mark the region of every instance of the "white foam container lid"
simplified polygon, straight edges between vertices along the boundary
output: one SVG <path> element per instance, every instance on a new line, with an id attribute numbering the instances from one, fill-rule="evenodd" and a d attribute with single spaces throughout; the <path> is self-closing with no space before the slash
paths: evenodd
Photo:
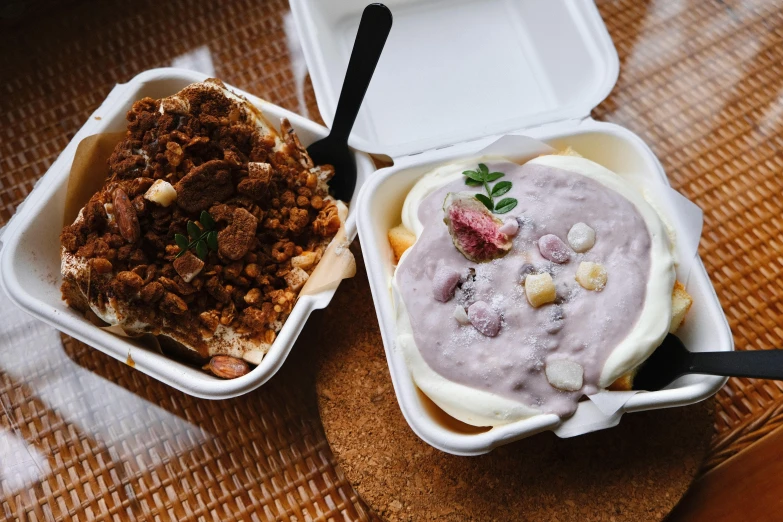
<path id="1" fill-rule="evenodd" d="M 157 99 L 174 94 L 190 83 L 202 81 L 208 77 L 201 73 L 180 69 L 165 68 L 149 70 L 138 75 L 125 84 L 117 85 L 79 131 L 22 204 L 0 235 L 0 284 L 14 303 L 41 320 L 121 361 L 126 361 L 129 353 L 138 370 L 191 395 L 212 399 L 230 398 L 246 393 L 260 386 L 272 377 L 282 365 L 311 312 L 329 305 L 335 289 L 301 297 L 261 363 L 248 374 L 234 380 L 221 380 L 197 369 L 145 348 L 130 339 L 114 335 L 93 325 L 78 312 L 67 307 L 61 297 L 60 252 L 59 234 L 63 226 L 64 203 L 71 166 L 77 146 L 84 137 L 100 133 L 126 130 L 127 124 L 125 115 L 135 101 L 147 96 Z M 276 124 L 282 116 L 288 118 L 305 146 L 327 135 L 327 129 L 307 119 L 238 89 L 228 86 L 234 91 L 243 95 Z M 367 154 L 356 153 L 358 189 L 376 168 Z M 346 225 L 346 235 L 350 240 L 356 236 L 356 205 L 351 204 Z"/>
<path id="2" fill-rule="evenodd" d="M 489 136 L 568 119 L 582 119 L 609 94 L 617 78 L 620 64 L 610 37 L 594 4 L 588 0 L 426 0 L 422 1 L 392 0 L 385 3 L 393 11 L 393 27 L 349 140 L 356 149 L 398 157 Z M 365 0 L 290 0 L 322 118 L 331 125 Z"/>
<path id="3" fill-rule="evenodd" d="M 591 401 L 581 401 L 575 415 L 564 421 L 553 415 L 542 415 L 478 433 L 462 431 L 439 421 L 419 394 L 401 352 L 395 348 L 396 324 L 390 284 L 394 267 L 386 231 L 399 223 L 403 200 L 416 181 L 435 166 L 476 156 L 479 151 L 504 134 L 521 134 L 540 139 L 559 149 L 569 145 L 582 154 L 642 186 L 669 185 L 659 160 L 639 137 L 621 126 L 591 120 L 589 112 L 609 94 L 619 74 L 619 59 L 596 7 L 590 0 L 428 0 L 422 1 L 390 0 L 385 4 L 393 11 L 394 25 L 349 142 L 357 149 L 390 155 L 395 166 L 375 172 L 359 193 L 357 225 L 392 380 L 401 410 L 413 430 L 432 446 L 457 455 L 478 455 L 498 446 L 549 429 L 564 438 L 617 425 L 623 413 L 692 404 L 713 394 L 726 382 L 722 377 L 691 375 L 680 378 L 663 390 L 634 394 L 619 410 L 607 416 Z M 356 0 L 290 0 L 322 117 L 331 123 L 361 13 L 367 2 Z M 732 351 L 732 334 L 706 271 L 697 256 L 684 283 L 696 302 L 678 335 L 692 351 Z M 685 221 L 676 214 L 667 216 L 676 228 Z"/>

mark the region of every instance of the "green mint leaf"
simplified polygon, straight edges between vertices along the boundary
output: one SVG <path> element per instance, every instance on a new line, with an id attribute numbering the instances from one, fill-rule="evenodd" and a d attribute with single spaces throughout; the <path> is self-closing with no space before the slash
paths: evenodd
<path id="1" fill-rule="evenodd" d="M 465 178 L 465 183 L 470 186 L 479 186 L 483 185 L 483 182 L 470 178 Z"/>
<path id="2" fill-rule="evenodd" d="M 483 177 L 481 173 L 474 171 L 464 171 L 463 174 L 468 178 L 466 179 L 474 180 L 480 183 L 483 182 Z"/>
<path id="3" fill-rule="evenodd" d="M 508 181 L 501 181 L 494 185 L 491 192 L 491 197 L 497 197 L 507 193 L 512 187 L 512 183 Z"/>
<path id="4" fill-rule="evenodd" d="M 196 253 L 199 258 L 203 261 L 206 260 L 207 254 L 208 256 L 208 251 L 206 242 L 199 240 L 196 245 Z"/>
<path id="5" fill-rule="evenodd" d="M 217 251 L 218 249 L 217 232 L 215 231 L 210 231 L 206 238 L 207 244 L 212 251 Z"/>
<path id="6" fill-rule="evenodd" d="M 192 240 L 198 239 L 201 234 L 201 229 L 192 221 L 187 221 L 187 230 L 188 234 Z"/>
<path id="7" fill-rule="evenodd" d="M 508 212 L 517 206 L 518 202 L 515 198 L 505 198 L 498 202 L 495 208 L 495 213 L 499 214 L 503 214 Z"/>
<path id="8" fill-rule="evenodd" d="M 174 238 L 177 245 L 183 253 L 188 247 L 188 242 L 187 237 L 181 234 L 175 234 Z"/>
<path id="9" fill-rule="evenodd" d="M 215 226 L 215 223 L 211 215 L 205 210 L 201 212 L 199 220 L 206 230 L 214 230 Z"/>
<path id="10" fill-rule="evenodd" d="M 478 165 L 481 173 L 486 177 L 489 173 L 488 167 L 485 164 L 481 163 Z"/>
<path id="11" fill-rule="evenodd" d="M 475 194 L 475 198 L 484 204 L 490 211 L 494 210 L 493 202 L 491 201 L 489 197 L 483 194 Z"/>
<path id="12" fill-rule="evenodd" d="M 489 173 L 486 177 L 486 181 L 488 182 L 492 182 L 504 176 L 506 174 L 498 172 L 492 172 L 494 173 Z"/>

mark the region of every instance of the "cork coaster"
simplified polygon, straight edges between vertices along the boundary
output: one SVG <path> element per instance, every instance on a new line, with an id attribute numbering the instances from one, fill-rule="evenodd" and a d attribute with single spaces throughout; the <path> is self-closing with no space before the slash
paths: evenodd
<path id="1" fill-rule="evenodd" d="M 317 382 L 319 408 L 327 439 L 348 481 L 375 512 L 389 520 L 479 520 L 636 521 L 659 520 L 665 517 L 686 491 L 706 455 L 712 433 L 712 400 L 688 407 L 626 415 L 618 427 L 570 439 L 560 439 L 549 432 L 507 445 L 481 457 L 458 457 L 442 453 L 420 440 L 409 428 L 400 411 L 391 382 L 364 269 L 340 289 L 332 305 L 325 312 L 322 336 L 330 341 L 321 356 Z"/>

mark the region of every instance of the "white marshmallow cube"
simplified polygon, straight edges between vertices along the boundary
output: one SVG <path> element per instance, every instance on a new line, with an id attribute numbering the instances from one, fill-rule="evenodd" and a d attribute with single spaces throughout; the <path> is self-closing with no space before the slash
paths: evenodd
<path id="1" fill-rule="evenodd" d="M 576 362 L 563 359 L 555 359 L 546 362 L 545 372 L 548 382 L 555 388 L 566 391 L 577 391 L 582 388 L 584 371 L 582 366 Z"/>
<path id="2" fill-rule="evenodd" d="M 156 180 L 144 195 L 144 198 L 148 200 L 167 208 L 170 205 L 177 199 L 177 193 L 174 187 L 169 182 L 162 180 Z"/>
<path id="3" fill-rule="evenodd" d="M 519 225 L 518 221 L 514 218 L 509 218 L 504 221 L 503 225 L 499 228 L 499 232 L 511 237 L 516 235 L 519 229 Z"/>
<path id="4" fill-rule="evenodd" d="M 595 230 L 586 224 L 581 222 L 573 225 L 568 233 L 567 238 L 569 244 L 573 250 L 579 253 L 583 253 L 591 249 L 595 243 Z"/>
<path id="5" fill-rule="evenodd" d="M 289 287 L 294 291 L 299 291 L 304 285 L 309 278 L 309 274 L 305 271 L 298 267 L 294 267 L 293 269 L 284 276 L 284 278 Z"/>

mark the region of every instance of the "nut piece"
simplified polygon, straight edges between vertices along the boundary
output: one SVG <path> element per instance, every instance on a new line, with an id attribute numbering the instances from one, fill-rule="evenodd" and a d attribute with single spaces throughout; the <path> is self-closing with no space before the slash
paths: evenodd
<path id="1" fill-rule="evenodd" d="M 143 284 L 143 279 L 135 273 L 130 271 L 122 271 L 117 274 L 112 284 L 112 287 L 117 294 L 124 297 L 132 297 L 140 290 Z"/>
<path id="2" fill-rule="evenodd" d="M 250 305 L 255 305 L 259 304 L 263 301 L 263 297 L 260 289 L 256 288 L 251 288 L 244 297 L 245 302 Z"/>
<path id="3" fill-rule="evenodd" d="M 583 384 L 583 375 L 584 371 L 582 366 L 575 362 L 563 359 L 556 359 L 547 361 L 545 371 L 547 379 L 552 386 L 558 389 L 566 391 L 577 391 L 581 389 Z"/>
<path id="4" fill-rule="evenodd" d="M 336 234 L 341 225 L 341 221 L 337 205 L 330 200 L 327 205 L 321 210 L 312 223 L 312 229 L 315 234 L 319 236 L 330 236 Z M 303 217 L 308 213 L 303 209 L 295 209 L 301 212 L 299 215 Z M 294 209 L 292 209 L 292 215 Z"/>
<path id="5" fill-rule="evenodd" d="M 189 251 L 186 251 L 183 255 L 175 259 L 172 264 L 177 272 L 187 284 L 191 281 L 200 273 L 203 268 L 205 263 L 195 255 Z"/>
<path id="6" fill-rule="evenodd" d="M 204 326 L 213 335 L 219 325 L 219 314 L 215 309 L 210 311 L 204 311 L 199 315 L 199 319 Z"/>
<path id="7" fill-rule="evenodd" d="M 182 97 L 175 95 L 161 99 L 159 111 L 163 114 L 167 112 L 174 114 L 183 115 L 187 114 L 189 112 L 190 108 L 188 100 Z"/>
<path id="8" fill-rule="evenodd" d="M 247 253 L 255 236 L 257 225 L 257 218 L 243 208 L 236 208 L 234 211 L 231 225 L 230 225 L 218 233 L 218 250 L 221 255 L 231 260 L 239 260 Z"/>
<path id="9" fill-rule="evenodd" d="M 455 319 L 460 325 L 464 326 L 470 324 L 470 320 L 465 309 L 462 305 L 456 305 L 453 315 Z"/>
<path id="10" fill-rule="evenodd" d="M 300 268 L 304 270 L 308 270 L 313 267 L 316 261 L 317 253 L 310 251 L 304 252 L 300 255 L 291 258 L 291 264 L 293 267 Z"/>
<path id="11" fill-rule="evenodd" d="M 514 218 L 507 218 L 503 223 L 499 230 L 501 233 L 505 234 L 510 237 L 514 236 L 518 233 L 519 229 L 519 222 Z"/>
<path id="12" fill-rule="evenodd" d="M 217 277 L 213 276 L 206 282 L 205 286 L 208 293 L 220 303 L 226 303 L 230 300 L 231 296 L 229 291 L 222 285 Z"/>
<path id="13" fill-rule="evenodd" d="M 232 379 L 240 377 L 250 372 L 249 365 L 244 361 L 234 357 L 223 355 L 212 356 L 210 361 L 203 369 L 208 370 L 216 376 L 225 379 Z"/>
<path id="14" fill-rule="evenodd" d="M 94 258 L 89 260 L 89 265 L 96 273 L 101 275 L 111 273 L 113 269 L 113 266 L 111 262 L 104 258 Z"/>
<path id="15" fill-rule="evenodd" d="M 272 178 L 273 171 L 272 167 L 269 163 L 249 162 L 247 167 L 248 171 L 248 177 L 242 180 L 239 184 L 237 188 L 240 193 L 257 200 L 262 198 L 267 194 Z"/>
<path id="16" fill-rule="evenodd" d="M 285 281 L 291 289 L 295 291 L 299 291 L 303 286 L 310 276 L 305 271 L 300 268 L 294 267 L 289 273 L 284 276 Z"/>
<path id="17" fill-rule="evenodd" d="M 575 276 L 576 281 L 584 288 L 588 290 L 601 291 L 607 283 L 607 271 L 601 264 L 590 262 L 581 262 Z"/>
<path id="18" fill-rule="evenodd" d="M 164 288 L 162 284 L 156 281 L 153 281 L 143 287 L 140 292 L 140 296 L 143 301 L 148 303 L 152 302 L 156 302 L 162 298 L 164 292 Z"/>
<path id="19" fill-rule="evenodd" d="M 569 244 L 573 250 L 579 253 L 584 253 L 593 247 L 595 243 L 595 233 L 594 229 L 584 223 L 580 222 L 572 226 L 567 235 L 567 239 Z"/>
<path id="20" fill-rule="evenodd" d="M 524 285 L 527 298 L 531 305 L 536 308 L 548 303 L 554 302 L 556 297 L 556 289 L 552 278 L 549 273 L 542 273 L 540 274 L 530 274 L 526 276 Z"/>
<path id="21" fill-rule="evenodd" d="M 148 189 L 144 195 L 144 198 L 163 207 L 167 207 L 177 200 L 177 193 L 173 186 L 168 181 L 158 179 L 154 182 L 152 186 Z"/>
<path id="22" fill-rule="evenodd" d="M 288 147 L 288 151 L 293 157 L 298 159 L 301 166 L 307 169 L 313 168 L 314 165 L 306 150 L 302 144 L 293 128 L 287 118 L 281 118 L 281 123 L 280 127 L 282 136 L 285 142 Z"/>
<path id="23" fill-rule="evenodd" d="M 175 167 L 181 163 L 184 153 L 182 147 L 178 143 L 173 141 L 169 141 L 166 145 L 165 155 L 170 164 Z"/>
<path id="24" fill-rule="evenodd" d="M 134 243 L 139 240 L 141 232 L 139 223 L 136 211 L 126 193 L 121 187 L 114 190 L 113 199 L 113 208 L 115 217 L 120 233 L 125 240 L 130 243 Z"/>
<path id="25" fill-rule="evenodd" d="M 170 292 L 166 292 L 163 297 L 162 301 L 160 303 L 160 308 L 165 312 L 177 315 L 180 315 L 184 313 L 188 310 L 187 304 L 178 296 Z"/>

